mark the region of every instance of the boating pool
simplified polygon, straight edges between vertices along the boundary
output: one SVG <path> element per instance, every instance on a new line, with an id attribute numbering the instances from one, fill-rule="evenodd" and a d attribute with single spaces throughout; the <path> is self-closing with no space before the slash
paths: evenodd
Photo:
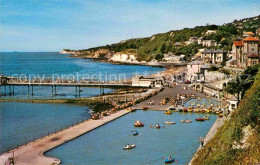
<path id="1" fill-rule="evenodd" d="M 64 165 L 70 165 L 75 164 L 79 165 L 92 164 L 103 165 L 116 164 L 120 165 L 131 164 L 164 164 L 164 159 L 161 157 L 167 157 L 172 154 L 178 162 L 175 164 L 186 164 L 188 163 L 199 146 L 198 138 L 206 136 L 207 133 L 218 116 L 212 114 L 206 115 L 210 116 L 210 120 L 202 122 L 196 122 L 194 118 L 203 117 L 203 114 L 191 113 L 183 113 L 175 112 L 171 115 L 166 115 L 161 111 L 140 111 L 130 113 L 103 126 L 98 128 L 75 139 L 51 150 L 45 153 L 46 156 L 55 157 L 60 159 Z M 154 125 L 159 122 L 162 127 L 165 120 L 176 121 L 176 125 L 166 125 L 160 129 L 151 128 L 150 125 Z M 134 128 L 133 124 L 135 120 L 139 120 L 145 124 L 145 126 L 141 128 Z M 123 147 L 127 144 L 136 144 L 136 148 L 129 150 L 123 150 Z M 184 119 L 190 119 L 194 121 L 191 123 L 181 123 L 179 122 Z M 137 136 L 133 136 L 131 131 L 136 129 L 141 133 Z"/>
<path id="2" fill-rule="evenodd" d="M 64 128 L 72 124 L 72 122 L 76 123 L 78 121 L 89 118 L 89 110 L 86 106 L 82 106 L 66 104 L 53 104 L 33 103 L 11 102 L 0 102 L 0 154 L 14 148 L 16 148 L 17 144 L 20 145 L 33 141 L 34 139 L 38 139 L 42 136 L 48 135 L 48 132 L 51 133 L 55 132 L 55 130 L 60 130 L 62 126 Z"/>

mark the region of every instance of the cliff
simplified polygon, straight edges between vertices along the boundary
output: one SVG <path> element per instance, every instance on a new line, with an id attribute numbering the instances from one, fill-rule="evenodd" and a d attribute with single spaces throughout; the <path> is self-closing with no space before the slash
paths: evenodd
<path id="1" fill-rule="evenodd" d="M 258 73 L 254 80 L 254 84 L 246 93 L 245 97 L 240 103 L 238 108 L 229 118 L 223 125 L 209 142 L 202 149 L 198 151 L 193 161 L 192 160 L 192 165 L 212 165 L 218 164 L 222 165 L 229 164 L 258 164 L 260 161 L 260 70 L 258 67 Z"/>

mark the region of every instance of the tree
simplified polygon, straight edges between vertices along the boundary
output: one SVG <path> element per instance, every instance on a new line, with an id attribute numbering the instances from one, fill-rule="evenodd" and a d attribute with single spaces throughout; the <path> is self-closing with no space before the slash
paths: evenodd
<path id="1" fill-rule="evenodd" d="M 239 78 L 237 78 L 233 81 L 228 82 L 227 87 L 225 89 L 226 92 L 231 94 L 235 96 L 233 97 L 236 97 L 238 101 L 239 104 L 240 100 L 241 93 L 243 89 L 243 88 L 242 86 Z"/>
<path id="2" fill-rule="evenodd" d="M 156 60 L 158 61 L 163 60 L 161 59 L 165 56 L 162 54 L 157 54 L 155 57 Z"/>

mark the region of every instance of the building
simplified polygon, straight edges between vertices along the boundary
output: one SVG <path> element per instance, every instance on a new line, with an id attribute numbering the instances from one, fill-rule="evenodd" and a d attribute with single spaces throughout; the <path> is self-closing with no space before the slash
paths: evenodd
<path id="1" fill-rule="evenodd" d="M 160 78 L 146 77 L 146 78 L 142 76 L 136 76 L 132 78 L 132 86 L 148 87 L 160 87 L 162 86 L 164 82 L 162 78 Z"/>
<path id="2" fill-rule="evenodd" d="M 217 50 L 209 49 L 205 49 L 205 50 L 201 52 L 201 57 L 203 60 L 204 61 L 208 63 L 216 64 L 220 64 L 226 60 L 226 58 L 227 52 L 224 51 L 219 49 Z"/>
<path id="3" fill-rule="evenodd" d="M 260 58 L 259 54 L 259 50 L 260 40 L 257 38 L 250 36 L 248 37 L 247 37 L 241 41 L 235 41 L 233 42 L 232 51 L 232 58 L 236 60 L 236 67 L 240 67 L 242 68 L 246 67 L 259 63 Z"/>
<path id="4" fill-rule="evenodd" d="M 201 66 L 202 66 L 206 63 L 205 62 L 200 60 L 195 60 L 197 61 L 193 61 L 187 64 L 187 80 L 188 80 L 192 82 L 197 81 L 201 81 L 201 68 L 200 70 Z"/>
<path id="5" fill-rule="evenodd" d="M 210 47 L 217 46 L 217 42 L 214 40 L 203 40 L 202 43 L 203 46 Z"/>
<path id="6" fill-rule="evenodd" d="M 260 27 L 256 29 L 256 35 L 260 36 Z"/>
<path id="7" fill-rule="evenodd" d="M 256 35 L 252 32 L 243 32 L 243 37 L 253 36 Z"/>
<path id="8" fill-rule="evenodd" d="M 202 44 L 203 40 L 203 37 L 199 37 L 197 42 L 198 44 Z"/>
<path id="9" fill-rule="evenodd" d="M 210 84 L 203 84 L 202 90 L 204 94 L 206 94 L 210 96 L 218 98 L 222 98 L 223 96 L 223 89 L 216 87 Z"/>
<path id="10" fill-rule="evenodd" d="M 198 37 L 190 37 L 189 40 L 190 42 L 194 42 L 195 43 L 196 42 L 197 44 L 198 40 Z"/>
<path id="11" fill-rule="evenodd" d="M 228 104 L 228 110 L 231 111 L 236 110 L 238 106 L 238 101 L 235 99 L 231 100 L 227 100 Z"/>
<path id="12" fill-rule="evenodd" d="M 207 30 L 206 35 L 215 34 L 217 31 L 218 30 Z"/>

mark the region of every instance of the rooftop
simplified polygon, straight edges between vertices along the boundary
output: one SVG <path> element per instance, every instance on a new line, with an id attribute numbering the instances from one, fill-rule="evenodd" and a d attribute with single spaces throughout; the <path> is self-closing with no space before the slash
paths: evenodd
<path id="1" fill-rule="evenodd" d="M 247 37 L 242 41 L 260 41 L 259 39 L 251 36 L 249 36 Z"/>

